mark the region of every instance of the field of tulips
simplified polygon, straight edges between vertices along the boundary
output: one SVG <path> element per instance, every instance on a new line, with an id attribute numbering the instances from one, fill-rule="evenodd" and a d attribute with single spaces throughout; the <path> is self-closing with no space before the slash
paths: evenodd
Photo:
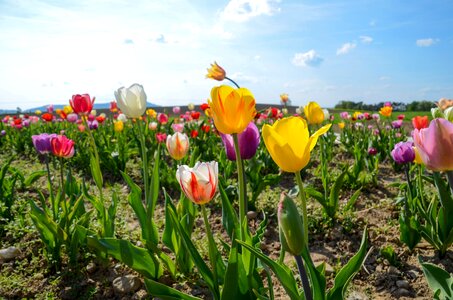
<path id="1" fill-rule="evenodd" d="M 450 250 L 453 240 L 453 101 L 442 99 L 432 111 L 409 118 L 393 110 L 392 103 L 387 103 L 377 112 L 330 112 L 312 101 L 299 108 L 291 106 L 288 94 L 281 94 L 281 105 L 258 110 L 252 92 L 228 78 L 220 66 L 213 64 L 206 77 L 223 82 L 218 87 L 214 84 L 207 104 L 189 104 L 187 112 L 178 107 L 165 111 L 146 107 L 146 92 L 140 84 L 117 90 L 109 112 L 100 113 L 93 110 L 94 98 L 87 94 L 74 95 L 65 108 L 28 114 L 3 116 L 0 125 L 0 299 L 312 299 L 453 299 L 453 254 Z"/>

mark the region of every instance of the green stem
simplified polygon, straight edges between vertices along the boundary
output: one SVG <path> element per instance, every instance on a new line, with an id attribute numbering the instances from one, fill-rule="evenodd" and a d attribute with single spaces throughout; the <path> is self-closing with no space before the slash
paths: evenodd
<path id="1" fill-rule="evenodd" d="M 60 184 L 62 192 L 60 201 L 63 201 L 64 213 L 65 223 L 64 221 L 65 226 L 63 227 L 68 227 L 68 211 L 66 199 L 65 194 L 64 174 L 64 166 L 63 159 L 64 158 L 60 157 Z"/>
<path id="2" fill-rule="evenodd" d="M 226 77 L 224 78 L 230 81 L 230 82 L 234 84 L 237 88 L 241 88 L 239 86 L 235 81 L 228 77 Z"/>
<path id="3" fill-rule="evenodd" d="M 149 191 L 148 184 L 149 186 L 148 173 L 148 163 L 146 147 L 146 143 L 145 136 L 141 127 L 141 123 L 139 119 L 137 122 L 139 130 L 141 148 L 142 160 L 143 175 L 145 194 L 145 202 L 147 207 L 149 207 L 149 194 L 148 196 Z"/>
<path id="4" fill-rule="evenodd" d="M 297 183 L 299 188 L 299 192 L 302 208 L 302 212 L 304 231 L 304 241 L 308 248 L 308 221 L 306 203 L 306 197 L 301 177 L 300 172 L 295 172 L 295 175 Z"/>
<path id="5" fill-rule="evenodd" d="M 45 154 L 45 161 L 47 173 L 49 189 L 51 201 L 51 209 L 53 214 L 53 218 L 56 222 L 57 218 L 58 208 L 55 203 L 55 201 L 52 184 L 51 175 L 49 164 L 49 155 L 47 154 Z"/>
<path id="6" fill-rule="evenodd" d="M 215 257 L 215 252 L 214 252 L 216 248 L 211 229 L 210 224 L 208 220 L 205 205 L 201 205 L 201 208 L 207 234 L 208 238 L 209 256 L 211 264 L 213 270 L 214 282 L 217 287 L 218 281 L 217 271 L 216 268 L 217 264 L 216 263 L 217 257 Z"/>
<path id="7" fill-rule="evenodd" d="M 247 213 L 247 199 L 246 195 L 247 195 L 245 178 L 244 173 L 244 167 L 242 159 L 240 153 L 238 138 L 238 134 L 232 134 L 233 138 L 237 165 L 238 174 L 239 190 L 239 218 L 241 230 L 241 240 L 245 242 L 245 234 L 243 226 L 242 226 Z"/>
<path id="8" fill-rule="evenodd" d="M 305 270 L 302 258 L 300 255 L 294 255 L 300 275 L 304 292 L 305 298 L 307 300 L 313 300 L 312 292 L 310 286 L 306 270 Z"/>
<path id="9" fill-rule="evenodd" d="M 447 171 L 446 173 L 450 187 L 452 193 L 453 195 L 453 171 Z"/>
<path id="10" fill-rule="evenodd" d="M 95 158 L 97 165 L 97 166 L 100 171 L 100 161 L 98 152 L 94 137 L 89 127 L 85 116 L 82 116 L 82 119 L 87 130 L 90 138 L 90 142 L 94 152 Z M 102 203 L 104 203 L 103 198 L 103 194 L 102 187 L 98 187 L 99 192 Z M 102 181 L 102 176 L 101 179 Z"/>

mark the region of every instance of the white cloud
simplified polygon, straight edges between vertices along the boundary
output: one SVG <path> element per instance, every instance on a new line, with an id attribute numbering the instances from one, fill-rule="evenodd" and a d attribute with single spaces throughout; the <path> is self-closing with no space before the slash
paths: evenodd
<path id="1" fill-rule="evenodd" d="M 241 72 L 237 72 L 235 73 L 234 73 L 230 76 L 233 80 L 242 82 L 251 83 L 258 83 L 259 80 L 255 77 L 246 75 Z"/>
<path id="2" fill-rule="evenodd" d="M 320 65 L 322 63 L 323 59 L 323 58 L 318 55 L 315 50 L 312 49 L 307 52 L 303 53 L 296 53 L 293 58 L 292 61 L 293 65 L 298 66 L 307 67 L 307 66 L 311 67 L 315 67 Z"/>
<path id="3" fill-rule="evenodd" d="M 354 43 L 348 43 L 350 42 L 343 44 L 341 48 L 337 49 L 336 55 L 343 55 L 348 53 L 355 48 L 356 48 L 356 44 Z"/>
<path id="4" fill-rule="evenodd" d="M 383 81 L 389 80 L 392 78 L 388 76 L 382 76 L 378 78 L 380 79 L 378 80 Z"/>
<path id="5" fill-rule="evenodd" d="M 280 1 L 274 0 L 231 0 L 224 9 L 221 13 L 221 17 L 226 20 L 237 22 L 243 22 L 247 21 L 252 18 L 262 15 L 272 15 L 276 12 L 281 10 L 274 5 Z"/>
<path id="6" fill-rule="evenodd" d="M 416 40 L 416 45 L 419 47 L 427 47 L 431 46 L 439 41 L 439 39 L 428 38 L 426 39 L 420 39 Z"/>
<path id="7" fill-rule="evenodd" d="M 369 44 L 373 42 L 373 38 L 369 36 L 361 36 L 359 37 L 361 41 L 361 42 L 365 44 Z"/>

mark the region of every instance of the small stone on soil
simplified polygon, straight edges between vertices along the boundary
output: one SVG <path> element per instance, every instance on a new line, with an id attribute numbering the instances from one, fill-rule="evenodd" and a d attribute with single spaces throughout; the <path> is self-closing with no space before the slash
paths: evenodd
<path id="1" fill-rule="evenodd" d="M 399 280 L 397 281 L 396 282 L 396 286 L 397 284 L 398 288 L 410 289 L 410 284 L 405 280 Z"/>
<path id="2" fill-rule="evenodd" d="M 250 219 L 255 219 L 257 217 L 258 213 L 255 211 L 248 211 L 247 214 L 247 218 Z"/>
<path id="3" fill-rule="evenodd" d="M 126 293 L 133 292 L 139 289 L 141 285 L 141 281 L 140 280 L 137 276 L 131 275 L 128 275 L 124 276 L 118 277 L 113 280 L 113 286 L 115 293 L 119 293 L 123 294 Z"/>
<path id="4" fill-rule="evenodd" d="M 86 267 L 86 271 L 91 274 L 96 270 L 96 264 L 92 262 L 90 262 Z"/>
<path id="5" fill-rule="evenodd" d="M 394 294 L 396 297 L 411 296 L 412 294 L 411 292 L 404 288 L 398 288 L 400 289 L 396 290 Z"/>
<path id="6" fill-rule="evenodd" d="M 15 258 L 19 255 L 20 255 L 20 251 L 15 247 L 12 246 L 12 247 L 5 248 L 0 250 L 0 260 L 9 261 Z"/>

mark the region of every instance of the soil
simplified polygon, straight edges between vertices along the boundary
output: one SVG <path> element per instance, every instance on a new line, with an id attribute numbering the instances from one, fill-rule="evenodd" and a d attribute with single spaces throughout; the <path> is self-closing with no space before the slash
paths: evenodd
<path id="1" fill-rule="evenodd" d="M 402 181 L 403 177 L 392 170 L 390 166 L 385 165 L 380 168 L 377 185 L 364 188 L 352 212 L 341 214 L 335 222 L 330 225 L 323 216 L 321 206 L 310 199 L 308 206 L 310 221 L 309 247 L 315 264 L 325 262 L 328 275 L 328 287 L 332 287 L 334 274 L 352 257 L 359 248 L 363 232 L 366 227 L 369 232 L 369 253 L 362 269 L 355 277 L 349 287 L 347 299 L 432 299 L 432 293 L 427 284 L 419 264 L 419 257 L 424 261 L 441 265 L 449 272 L 453 272 L 453 252 L 449 251 L 445 259 L 440 260 L 432 247 L 423 241 L 411 252 L 400 242 L 398 221 L 399 209 L 394 200 L 398 195 L 398 189 L 389 184 Z M 36 190 L 20 190 L 18 204 L 22 208 L 22 216 L 17 223 L 7 227 L 6 232 L 0 236 L 0 248 L 14 246 L 20 249 L 20 256 L 9 262 L 0 262 L 0 298 L 9 299 L 35 298 L 40 299 L 151 299 L 144 286 L 142 276 L 116 260 L 112 259 L 102 262 L 90 254 L 80 257 L 79 268 L 74 270 L 64 266 L 62 272 L 54 272 L 49 269 L 43 253 L 43 246 L 27 214 L 28 208 L 24 199 L 37 197 Z M 128 191 L 123 183 L 119 183 L 119 194 L 121 202 L 118 214 L 118 235 L 130 240 L 134 240 L 139 244 L 140 227 L 126 200 Z M 160 281 L 177 289 L 204 299 L 211 299 L 209 291 L 195 271 L 192 277 L 179 277 L 177 281 L 164 274 Z M 280 244 L 278 234 L 278 228 L 275 212 L 269 209 L 267 213 L 269 222 L 262 243 L 262 251 L 277 261 L 280 252 Z M 129 274 L 138 276 L 142 283 L 134 293 L 121 294 L 114 291 L 112 284 L 114 278 Z M 276 207 L 279 192 L 294 187 L 294 179 L 285 174 L 280 186 L 264 192 L 257 201 L 267 202 L 262 207 Z M 210 212 L 210 222 L 216 237 L 228 242 L 228 238 L 222 226 L 219 201 L 215 200 L 208 205 Z M 206 239 L 201 215 L 197 221 L 193 239 L 197 245 L 206 248 Z M 391 246 L 397 255 L 397 263 L 394 267 L 380 255 L 380 249 L 385 246 Z M 289 299 L 277 279 L 273 278 L 276 299 Z M 250 226 L 254 229 L 264 217 L 261 212 L 250 218 Z M 354 191 L 343 189 L 340 206 L 344 205 Z M 287 254 L 284 262 L 294 270 L 297 278 L 295 261 Z M 163 200 L 160 199 L 155 216 L 164 216 Z M 35 185 L 45 188 L 46 180 L 41 178 Z M 163 230 L 163 218 L 159 217 L 158 226 Z M 34 161 L 33 166 L 38 169 L 43 167 Z M 307 174 L 303 179 L 309 181 L 311 177 Z M 21 167 L 20 160 L 14 164 Z M 0 157 L 0 161 L 5 161 L 5 157 Z M 204 251 L 206 261 L 208 252 Z"/>

